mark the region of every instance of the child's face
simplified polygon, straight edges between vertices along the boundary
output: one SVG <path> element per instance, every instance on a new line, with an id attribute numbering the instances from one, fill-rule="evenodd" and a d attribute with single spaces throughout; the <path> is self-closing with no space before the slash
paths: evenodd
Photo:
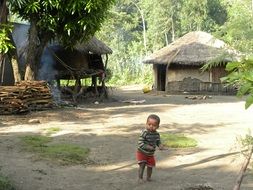
<path id="1" fill-rule="evenodd" d="M 157 120 L 152 118 L 149 118 L 147 121 L 146 125 L 146 129 L 152 132 L 154 132 L 159 128 L 159 124 Z"/>

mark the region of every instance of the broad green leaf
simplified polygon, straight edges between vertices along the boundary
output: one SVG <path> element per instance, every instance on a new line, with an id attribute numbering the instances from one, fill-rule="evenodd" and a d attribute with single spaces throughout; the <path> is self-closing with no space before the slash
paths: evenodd
<path id="1" fill-rule="evenodd" d="M 246 98 L 245 109 L 248 109 L 253 103 L 253 95 L 252 94 L 250 95 Z"/>
<path id="2" fill-rule="evenodd" d="M 246 72 L 244 75 L 244 79 L 248 81 L 253 82 L 253 69 L 252 71 Z"/>
<path id="3" fill-rule="evenodd" d="M 243 75 L 243 73 L 235 72 L 233 72 L 227 75 L 227 77 L 226 82 L 233 83 L 234 83 L 238 82 Z"/>
<path id="4" fill-rule="evenodd" d="M 251 83 L 246 83 L 242 85 L 239 89 L 237 93 L 237 96 L 240 97 L 241 97 L 249 92 L 252 87 L 253 87 Z"/>
<path id="5" fill-rule="evenodd" d="M 245 65 L 251 67 L 252 67 L 253 63 L 253 55 L 251 55 L 249 56 L 242 61 L 244 64 Z"/>
<path id="6" fill-rule="evenodd" d="M 226 71 L 228 71 L 229 72 L 239 68 L 241 65 L 241 63 L 239 62 L 231 62 L 227 64 L 226 67 Z"/>

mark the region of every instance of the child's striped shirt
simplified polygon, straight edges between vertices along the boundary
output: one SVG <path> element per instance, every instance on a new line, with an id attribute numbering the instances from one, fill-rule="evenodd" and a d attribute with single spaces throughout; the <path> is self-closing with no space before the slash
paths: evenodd
<path id="1" fill-rule="evenodd" d="M 160 146 L 161 142 L 160 139 L 160 135 L 157 131 L 153 132 L 149 131 L 146 129 L 144 129 L 140 135 L 139 137 L 138 144 L 138 150 L 143 153 L 149 156 L 155 155 L 154 154 L 156 146 Z M 148 149 L 147 146 L 148 145 L 152 146 L 155 148 L 152 150 Z"/>

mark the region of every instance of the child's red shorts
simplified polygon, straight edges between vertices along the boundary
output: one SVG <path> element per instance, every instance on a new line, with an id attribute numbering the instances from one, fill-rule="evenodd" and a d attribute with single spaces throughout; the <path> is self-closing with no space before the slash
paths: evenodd
<path id="1" fill-rule="evenodd" d="M 137 151 L 136 156 L 138 163 L 139 164 L 145 162 L 148 167 L 154 167 L 156 163 L 155 160 L 154 156 L 152 155 L 153 156 L 148 156 L 143 153 L 139 151 Z"/>

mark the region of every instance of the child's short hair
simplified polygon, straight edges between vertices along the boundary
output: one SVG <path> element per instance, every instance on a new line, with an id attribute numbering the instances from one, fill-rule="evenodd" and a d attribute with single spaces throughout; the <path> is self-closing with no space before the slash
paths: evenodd
<path id="1" fill-rule="evenodd" d="M 154 114 L 150 114 L 147 119 L 147 121 L 150 119 L 155 119 L 158 123 L 159 124 L 160 124 L 160 120 L 159 116 Z"/>

